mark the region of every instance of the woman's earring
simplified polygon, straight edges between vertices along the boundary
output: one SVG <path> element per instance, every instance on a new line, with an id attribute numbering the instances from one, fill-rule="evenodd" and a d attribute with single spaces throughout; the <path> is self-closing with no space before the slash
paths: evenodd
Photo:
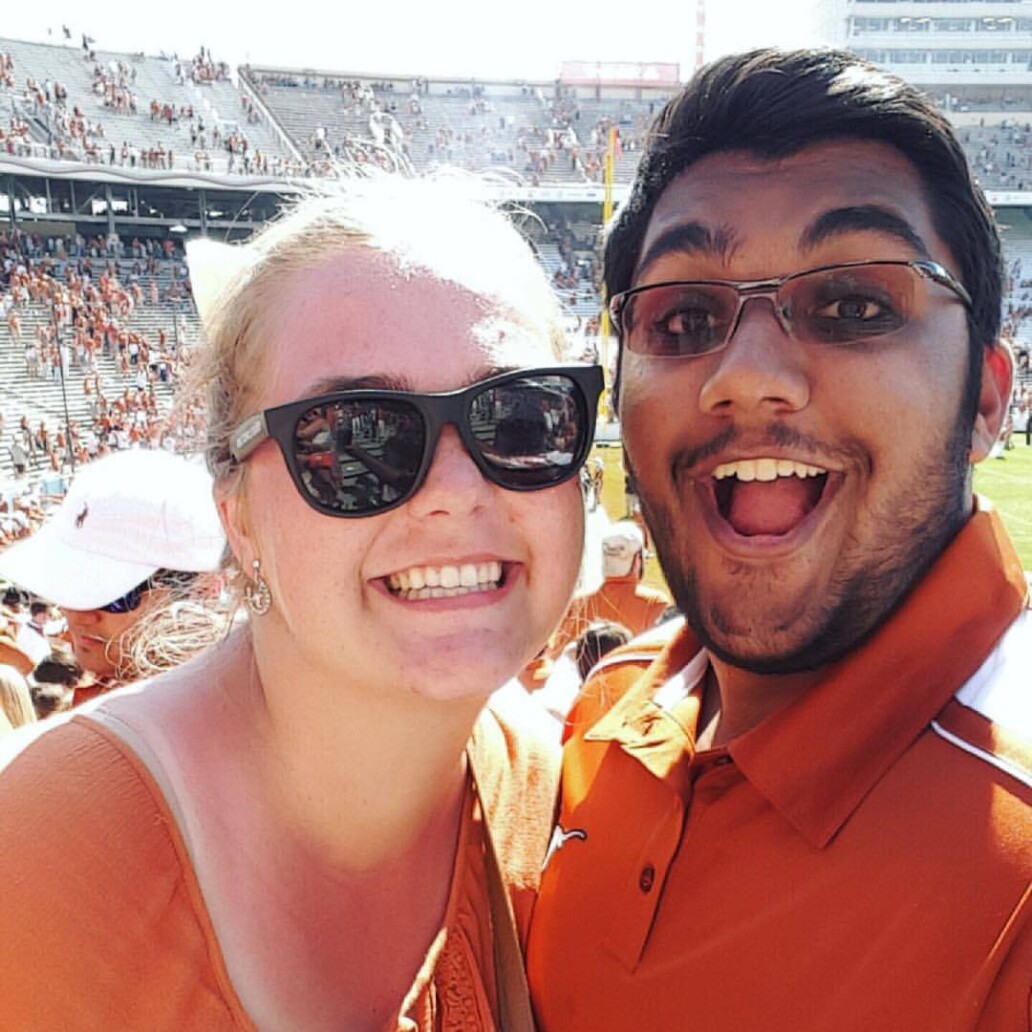
<path id="1" fill-rule="evenodd" d="M 252 578 L 244 587 L 244 600 L 248 608 L 254 615 L 259 616 L 266 614 L 272 606 L 272 597 L 269 585 L 261 573 L 260 566 L 260 560 L 254 559 L 252 565 Z"/>

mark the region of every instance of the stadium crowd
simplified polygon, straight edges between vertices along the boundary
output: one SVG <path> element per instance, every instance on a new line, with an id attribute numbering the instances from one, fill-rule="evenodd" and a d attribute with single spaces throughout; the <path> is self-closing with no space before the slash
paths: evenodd
<path id="1" fill-rule="evenodd" d="M 15 101 L 0 134 L 0 147 L 15 157 L 38 156 L 123 167 L 295 178 L 337 176 L 341 162 L 369 163 L 392 170 L 407 161 L 418 168 L 442 163 L 475 171 L 507 169 L 533 187 L 553 183 L 601 184 L 611 132 L 615 142 L 615 164 L 621 180 L 632 176 L 650 119 L 667 96 L 655 90 L 639 99 L 595 97 L 594 91 L 565 84 L 446 82 L 421 77 L 390 79 L 240 67 L 238 88 L 233 86 L 230 67 L 204 47 L 190 60 L 119 54 L 97 56 L 91 46 L 83 46 L 83 62 L 92 70 L 88 90 L 54 80 L 32 68 L 19 69 L 0 39 L 0 89 Z M 997 103 L 998 119 L 989 114 L 959 134 L 986 189 L 1024 190 L 1029 180 L 1029 127 L 1009 114 L 1021 100 L 1006 96 Z M 185 88 L 224 85 L 235 90 L 239 109 L 210 113 L 206 121 Z M 137 68 L 152 60 L 165 65 L 170 95 L 139 99 Z M 247 130 L 268 126 L 287 134 L 289 144 L 271 134 L 259 144 Z M 308 116 L 291 94 L 321 98 Z M 940 100 L 958 111 L 970 108 L 952 96 Z M 322 114 L 327 97 L 338 101 L 329 118 Z M 90 114 L 97 109 L 109 117 L 107 126 Z M 154 135 L 162 124 L 165 137 Z"/>
<path id="2" fill-rule="evenodd" d="M 6 542 L 28 535 L 41 519 L 47 497 L 60 494 L 69 471 L 109 452 L 141 446 L 178 450 L 198 433 L 195 413 L 189 405 L 170 412 L 168 400 L 184 363 L 189 361 L 188 320 L 184 309 L 174 314 L 161 303 L 186 297 L 190 289 L 181 254 L 172 242 L 134 239 L 125 246 L 118 238 L 41 236 L 17 230 L 0 233 L 0 324 L 7 330 L 3 346 L 24 356 L 23 397 L 30 397 L 32 382 L 49 382 L 80 394 L 81 403 L 72 407 L 83 416 L 54 424 L 44 415 L 29 413 L 6 400 L 0 411 L 0 438 L 15 477 L 6 485 L 0 507 L 0 541 Z M 160 316 L 152 335 L 133 315 L 136 310 L 154 309 Z M 17 382 L 7 384 L 17 399 Z M 164 271 L 169 285 L 159 287 Z"/>

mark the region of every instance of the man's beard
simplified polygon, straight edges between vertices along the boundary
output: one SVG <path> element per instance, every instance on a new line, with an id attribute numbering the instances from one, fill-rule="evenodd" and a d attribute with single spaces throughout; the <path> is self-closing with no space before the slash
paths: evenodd
<path id="1" fill-rule="evenodd" d="M 690 546 L 679 545 L 676 530 L 677 512 L 652 503 L 637 477 L 643 513 L 653 535 L 658 556 L 674 599 L 701 643 L 717 657 L 737 667 L 760 674 L 784 674 L 814 669 L 831 663 L 858 646 L 896 610 L 970 516 L 966 508 L 971 476 L 969 457 L 971 423 L 960 418 L 946 429 L 949 435 L 944 445 L 933 439 L 910 484 L 915 486 L 907 499 L 892 499 L 871 515 L 872 526 L 891 528 L 891 532 L 868 544 L 859 569 L 835 571 L 825 589 L 825 602 L 808 638 L 784 653 L 741 655 L 722 645 L 719 636 L 730 629 L 724 613 L 703 604 L 694 567 L 689 561 Z M 850 559 L 849 550 L 843 550 L 835 560 Z"/>

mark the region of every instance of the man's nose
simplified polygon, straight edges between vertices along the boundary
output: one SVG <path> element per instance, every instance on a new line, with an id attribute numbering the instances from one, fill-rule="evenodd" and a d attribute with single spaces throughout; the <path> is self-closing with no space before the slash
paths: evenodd
<path id="1" fill-rule="evenodd" d="M 765 294 L 744 298 L 726 344 L 716 357 L 717 364 L 700 392 L 700 408 L 712 415 L 756 413 L 766 417 L 802 409 L 810 400 L 810 375 L 805 348 L 791 337 L 776 310 L 776 301 L 773 295 Z"/>

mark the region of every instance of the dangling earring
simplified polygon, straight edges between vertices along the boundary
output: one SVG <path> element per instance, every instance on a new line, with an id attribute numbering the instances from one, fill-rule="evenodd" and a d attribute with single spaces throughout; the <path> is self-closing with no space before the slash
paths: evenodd
<path id="1" fill-rule="evenodd" d="M 272 604 L 272 597 L 269 585 L 261 573 L 260 566 L 260 560 L 254 559 L 252 565 L 253 574 L 252 580 L 244 586 L 244 600 L 249 610 L 256 616 L 262 616 L 268 612 Z"/>

